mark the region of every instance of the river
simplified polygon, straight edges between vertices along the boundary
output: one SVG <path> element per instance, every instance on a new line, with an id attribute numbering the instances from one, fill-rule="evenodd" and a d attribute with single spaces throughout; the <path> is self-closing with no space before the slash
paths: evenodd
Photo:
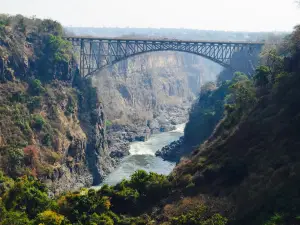
<path id="1" fill-rule="evenodd" d="M 135 171 L 140 169 L 144 170 L 148 172 L 154 172 L 166 175 L 170 173 L 175 166 L 175 163 L 167 161 L 165 161 L 161 158 L 155 156 L 155 152 L 165 146 L 174 141 L 179 139 L 183 134 L 185 124 L 177 125 L 175 130 L 152 135 L 147 141 L 143 142 L 133 142 L 130 146 L 130 155 L 122 159 L 118 167 L 104 179 L 104 180 L 98 187 L 104 184 L 112 185 L 116 184 L 125 178 L 129 178 Z"/>

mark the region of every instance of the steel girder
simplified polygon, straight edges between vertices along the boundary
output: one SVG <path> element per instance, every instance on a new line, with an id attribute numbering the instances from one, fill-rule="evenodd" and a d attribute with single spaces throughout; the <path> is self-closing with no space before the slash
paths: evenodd
<path id="1" fill-rule="evenodd" d="M 87 76 L 91 75 L 107 66 L 113 65 L 115 63 L 133 56 L 149 52 L 160 51 L 177 51 L 190 53 L 198 55 L 211 60 L 225 67 L 231 67 L 231 60 L 234 53 L 244 51 L 249 55 L 258 54 L 261 50 L 263 43 L 231 42 L 220 42 L 198 41 L 163 40 L 145 40 L 121 39 L 95 38 L 73 37 L 66 37 L 65 39 L 71 41 L 74 47 L 80 47 L 80 74 L 83 76 Z"/>

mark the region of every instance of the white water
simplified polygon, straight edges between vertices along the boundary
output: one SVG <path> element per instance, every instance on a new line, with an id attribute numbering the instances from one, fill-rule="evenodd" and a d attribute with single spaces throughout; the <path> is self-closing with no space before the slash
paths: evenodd
<path id="1" fill-rule="evenodd" d="M 175 163 L 165 161 L 159 157 L 155 157 L 155 152 L 163 147 L 180 138 L 183 134 L 185 124 L 176 125 L 176 129 L 172 131 L 152 135 L 146 142 L 135 142 L 130 145 L 130 155 L 124 158 L 116 169 L 106 177 L 102 183 L 98 187 L 104 184 L 114 185 L 121 181 L 121 180 L 125 178 L 129 178 L 135 171 L 140 169 L 144 170 L 148 172 L 154 172 L 167 175 L 171 172 L 175 165 Z"/>

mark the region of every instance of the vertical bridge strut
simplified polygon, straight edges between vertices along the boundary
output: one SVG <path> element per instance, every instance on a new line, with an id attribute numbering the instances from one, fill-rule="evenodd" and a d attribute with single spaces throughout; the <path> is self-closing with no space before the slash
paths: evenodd
<path id="1" fill-rule="evenodd" d="M 258 55 L 264 43 L 258 42 L 243 42 L 199 41 L 189 41 L 164 39 L 160 40 L 152 39 L 134 39 L 112 38 L 82 37 L 64 37 L 64 39 L 70 41 L 74 47 L 80 47 L 80 74 L 85 77 L 92 75 L 96 72 L 104 68 L 127 58 L 144 53 L 158 51 L 178 51 L 190 53 L 198 55 L 211 60 L 223 66 L 236 70 L 232 68 L 231 61 L 235 53 L 242 52 L 247 55 Z"/>

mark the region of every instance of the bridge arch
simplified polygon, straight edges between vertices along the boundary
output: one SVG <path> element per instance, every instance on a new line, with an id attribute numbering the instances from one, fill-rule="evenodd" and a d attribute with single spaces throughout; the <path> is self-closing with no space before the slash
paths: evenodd
<path id="1" fill-rule="evenodd" d="M 219 64 L 224 67 L 234 69 L 231 66 L 231 60 L 234 54 L 238 52 L 243 52 L 248 55 L 254 55 L 259 54 L 264 43 L 252 42 L 221 42 L 199 41 L 191 41 L 171 40 L 165 39 L 161 40 L 145 39 L 126 39 L 104 38 L 78 37 L 66 37 L 67 40 L 71 41 L 73 46 L 79 49 L 80 53 L 80 74 L 85 77 L 95 74 L 96 72 L 116 63 L 131 57 L 146 53 L 164 51 L 175 51 L 189 53 L 203 57 Z"/>
<path id="2" fill-rule="evenodd" d="M 206 55 L 197 53 L 189 52 L 182 50 L 151 50 L 149 51 L 145 51 L 137 53 L 130 55 L 125 58 L 119 59 L 120 60 L 115 60 L 112 64 L 112 65 L 119 62 L 123 60 L 125 60 L 132 57 L 144 54 L 154 52 L 160 52 L 173 51 L 187 53 L 195 55 L 200 56 L 207 59 L 212 61 L 226 68 L 230 68 L 230 66 L 222 62 L 223 61 L 218 60 Z M 107 66 L 109 66 L 108 64 Z"/>

